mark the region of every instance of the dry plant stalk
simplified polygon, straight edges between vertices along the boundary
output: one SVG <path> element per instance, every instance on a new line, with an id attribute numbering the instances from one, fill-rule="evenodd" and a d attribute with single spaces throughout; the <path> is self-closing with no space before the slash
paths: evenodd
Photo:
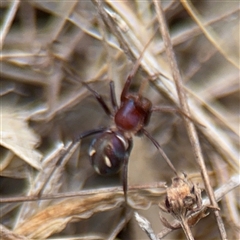
<path id="1" fill-rule="evenodd" d="M 221 239 L 227 239 L 226 231 L 221 217 L 218 209 L 218 205 L 214 196 L 214 193 L 210 183 L 210 180 L 208 175 L 206 166 L 204 160 L 197 133 L 193 123 L 188 118 L 184 117 L 185 124 L 187 129 L 190 141 L 194 152 L 195 158 L 201 170 L 201 174 L 203 178 L 204 184 L 212 205 L 216 208 L 215 213 L 216 218 L 221 235 Z M 167 56 L 171 66 L 173 77 L 176 87 L 178 95 L 181 108 L 189 115 L 189 108 L 188 103 L 185 92 L 183 88 L 183 83 L 175 56 L 170 38 L 169 32 L 168 32 L 165 18 L 163 10 L 161 6 L 161 1 L 159 5 L 159 3 L 155 0 L 154 1 L 156 9 L 160 27 L 163 39 L 166 49 Z M 184 217 L 182 217 L 181 221 L 183 225 L 183 228 L 187 236 L 189 236 L 188 239 L 193 239 L 187 224 L 186 223 Z"/>
<path id="2" fill-rule="evenodd" d="M 30 2 L 14 0 L 1 2 L 2 22 L 0 29 L 1 37 L 1 83 L 0 87 L 1 107 L 1 127 L 0 131 L 1 149 L 0 169 L 1 179 L 1 238 L 6 239 L 29 239 L 34 237 L 30 234 L 37 228 L 35 237 L 43 238 L 54 237 L 60 238 L 81 237 L 87 239 L 133 239 L 149 239 L 137 224 L 131 233 L 124 233 L 123 229 L 131 217 L 132 211 L 128 209 L 123 213 L 124 198 L 121 189 L 121 178 L 117 176 L 105 179 L 96 175 L 90 165 L 87 153 L 91 139 L 85 139 L 69 152 L 59 165 L 59 160 L 75 136 L 96 126 L 108 126 L 113 123 L 104 114 L 82 82 L 87 82 L 109 102 L 109 81 L 113 79 L 119 97 L 126 78 L 150 38 L 154 36 L 141 61 L 141 66 L 133 82 L 132 91 L 142 86 L 141 92 L 156 105 L 178 108 L 185 112 L 181 105 L 172 75 L 172 67 L 166 55 L 167 51 L 160 32 L 154 35 L 159 26 L 157 9 L 152 1 L 59 1 L 55 2 L 35 1 Z M 177 57 L 187 103 L 199 137 L 206 166 L 203 179 L 200 173 L 202 168 L 195 164 L 193 151 L 183 123 L 184 114 L 154 113 L 147 129 L 160 144 L 178 171 L 188 173 L 188 177 L 194 182 L 199 182 L 201 189 L 209 174 L 209 181 L 207 185 L 221 190 L 221 201 L 215 193 L 223 219 L 228 239 L 237 239 L 239 235 L 239 224 L 240 218 L 236 187 L 239 183 L 230 181 L 239 171 L 239 68 L 236 64 L 239 60 L 239 43 L 237 34 L 239 7 L 237 2 L 206 2 L 166 1 L 161 4 L 168 23 L 173 49 Z M 134 140 L 134 147 L 130 157 L 129 176 L 129 195 L 132 208 L 144 210 L 144 215 L 150 224 L 147 231 L 159 233 L 158 238 L 165 238 L 170 232 L 173 239 L 181 239 L 185 237 L 182 232 L 172 230 L 161 225 L 158 213 L 155 209 L 162 197 L 164 190 L 161 185 L 152 190 L 153 182 L 170 182 L 173 176 L 168 167 L 152 144 L 143 138 Z M 217 225 L 212 219 L 204 216 L 208 205 L 214 205 L 212 199 L 211 204 L 203 202 L 203 210 L 191 215 L 193 222 L 200 218 L 202 224 L 195 224 L 192 235 L 197 239 L 219 238 Z M 77 72 L 78 82 L 73 82 L 66 70 L 69 66 Z M 178 222 L 168 222 L 175 227 L 181 227 Z M 35 223 L 41 219 L 35 226 L 28 224 L 33 218 Z M 139 189 L 130 189 L 134 185 L 139 185 Z M 43 197 L 49 198 L 41 201 L 34 201 Z M 119 185 L 109 192 L 109 187 Z M 188 226 L 192 224 L 187 215 Z"/>
<path id="3" fill-rule="evenodd" d="M 174 218 L 178 220 L 188 240 L 192 240 L 194 239 L 191 231 L 189 226 L 193 226 L 196 222 L 188 222 L 188 216 L 201 209 L 202 205 L 201 188 L 200 190 L 198 186 L 187 179 L 187 176 L 184 176 L 184 178 L 176 177 L 172 179 L 172 184 L 168 189 L 167 187 L 167 192 L 164 206 L 159 205 L 162 211 L 170 213 Z M 166 227 L 173 229 L 176 228 L 170 224 L 167 220 L 160 215 L 161 220 Z"/>

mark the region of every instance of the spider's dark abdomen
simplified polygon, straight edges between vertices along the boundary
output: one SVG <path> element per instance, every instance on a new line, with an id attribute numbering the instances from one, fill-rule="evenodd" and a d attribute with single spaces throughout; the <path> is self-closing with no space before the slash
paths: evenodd
<path id="1" fill-rule="evenodd" d="M 122 134 L 110 131 L 102 133 L 98 138 L 94 139 L 90 147 L 89 152 L 91 163 L 97 173 L 101 175 L 108 175 L 115 174 L 120 171 L 121 168 L 123 164 L 125 158 L 128 158 L 131 150 L 128 150 L 129 145 L 127 140 Z"/>

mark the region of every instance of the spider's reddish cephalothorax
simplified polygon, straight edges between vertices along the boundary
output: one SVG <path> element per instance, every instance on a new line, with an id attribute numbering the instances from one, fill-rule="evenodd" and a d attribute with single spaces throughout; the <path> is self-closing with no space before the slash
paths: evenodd
<path id="1" fill-rule="evenodd" d="M 151 110 L 152 104 L 147 98 L 131 96 L 131 95 L 125 98 L 115 115 L 115 123 L 118 128 L 123 131 L 129 131 L 135 134 L 139 133 L 143 127 L 147 125 L 151 114 Z"/>

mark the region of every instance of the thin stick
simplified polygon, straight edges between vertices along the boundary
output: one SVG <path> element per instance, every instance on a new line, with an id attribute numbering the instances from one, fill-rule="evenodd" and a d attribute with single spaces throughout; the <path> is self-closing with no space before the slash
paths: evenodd
<path id="1" fill-rule="evenodd" d="M 4 42 L 5 38 L 6 37 L 8 32 L 9 32 L 10 28 L 15 16 L 19 6 L 20 2 L 19 0 L 15 0 L 14 2 L 13 0 L 10 6 L 6 16 L 3 21 L 0 28 L 1 35 L 0 44 L 0 49 L 4 48 L 3 47 Z"/>
<path id="2" fill-rule="evenodd" d="M 52 195 L 31 196 L 20 196 L 10 197 L 0 198 L 0 203 L 4 203 L 23 202 L 29 202 L 34 201 L 60 199 L 64 198 L 81 197 L 92 195 L 94 195 L 104 193 L 112 193 L 123 192 L 122 190 L 122 186 L 118 187 L 112 187 L 97 189 L 93 189 L 83 190 L 76 192 L 59 193 Z M 128 190 L 130 191 L 147 190 L 152 189 L 163 188 L 163 193 L 165 193 L 166 186 L 166 182 L 154 182 L 156 183 L 138 185 L 128 186 Z"/>
<path id="3" fill-rule="evenodd" d="M 188 224 L 187 220 L 182 217 L 180 223 L 183 230 L 187 238 L 187 240 L 194 240 L 194 238 L 192 234 L 191 230 Z"/>
<path id="4" fill-rule="evenodd" d="M 172 71 L 173 78 L 175 83 L 181 107 L 186 114 L 190 117 L 189 109 L 182 82 L 182 80 L 173 49 L 166 22 L 163 10 L 161 6 L 161 1 L 153 0 L 156 10 L 162 36 Z M 210 184 L 210 181 L 208 176 L 201 149 L 197 133 L 193 123 L 187 118 L 183 116 L 192 147 L 193 148 L 196 161 L 200 167 L 201 173 L 207 193 L 211 202 L 211 205 L 215 207 L 215 209 L 219 208 L 215 198 L 213 190 Z M 222 239 L 227 239 L 226 231 L 221 217 L 218 210 L 215 210 L 214 211 L 215 215 Z"/>
<path id="5" fill-rule="evenodd" d="M 136 212 L 135 213 L 134 212 L 135 218 L 139 226 L 148 236 L 150 240 L 157 240 L 157 237 L 154 232 L 149 221 L 145 218 L 140 215 Z"/>

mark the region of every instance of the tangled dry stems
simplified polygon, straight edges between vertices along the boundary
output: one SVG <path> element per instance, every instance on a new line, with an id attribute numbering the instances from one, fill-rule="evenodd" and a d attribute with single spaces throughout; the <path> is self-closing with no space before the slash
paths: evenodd
<path id="1" fill-rule="evenodd" d="M 56 167 L 56 163 L 69 142 L 77 134 L 94 126 L 108 125 L 110 121 L 105 116 L 88 91 L 81 85 L 81 81 L 91 82 L 92 86 L 107 98 L 109 80 L 114 80 L 118 96 L 134 62 L 147 42 L 158 27 L 158 23 L 153 5 L 150 1 L 137 1 L 136 5 L 129 2 L 104 2 L 104 9 L 99 8 L 98 1 L 65 2 L 65 1 L 50 3 L 12 1 L 2 3 L 3 21 L 1 29 L 1 118 L 2 122 L 1 135 L 2 154 L 1 165 L 1 197 L 12 195 L 55 195 L 60 192 L 80 191 L 84 187 L 90 189 L 101 188 L 122 183 L 115 177 L 107 180 L 94 175 L 88 160 L 87 151 L 90 141 L 87 139 L 69 153 L 62 165 Z M 239 73 L 236 64 L 239 60 L 238 28 L 238 8 L 232 3 L 228 5 L 205 2 L 191 7 L 173 1 L 163 5 L 170 30 L 172 41 L 181 72 L 192 118 L 204 126 L 196 124 L 204 158 L 213 189 L 222 186 L 239 171 Z M 82 237 L 90 234 L 89 238 L 114 238 L 126 224 L 122 211 L 123 197 L 118 188 L 117 192 L 103 194 L 97 190 L 86 202 L 86 197 L 45 200 L 41 202 L 9 203 L 1 206 L 1 214 L 2 224 L 12 231 L 2 229 L 2 234 L 6 232 L 9 239 L 19 238 L 46 238 L 58 233 L 62 237 L 75 233 Z M 139 70 L 134 81 L 132 90 L 136 91 L 142 82 L 147 82 L 142 92 L 157 105 L 179 106 L 179 101 L 161 36 L 158 32 L 145 53 Z M 159 142 L 179 172 L 183 171 L 203 188 L 203 182 L 180 114 L 157 114 L 153 116 L 148 129 Z M 131 155 L 129 171 L 130 185 L 152 183 L 158 181 L 169 183 L 173 175 L 154 148 L 145 138 L 134 140 L 134 148 Z M 164 192 L 162 187 L 159 191 L 141 189 L 130 194 L 132 206 L 138 209 L 149 209 L 141 212 L 151 222 L 156 233 L 162 232 L 162 226 L 155 206 Z M 233 190 L 219 203 L 229 239 L 234 238 L 239 234 L 239 220 L 237 192 Z M 219 238 L 214 219 L 204 218 L 193 230 L 193 234 L 196 239 L 210 239 Z M 78 72 L 79 83 L 72 82 L 65 70 L 69 66 Z M 134 238 L 138 239 L 146 237 L 135 223 L 133 227 L 136 234 Z M 183 232 L 173 231 L 171 237 L 178 239 L 182 237 Z M 36 222 L 35 227 L 28 222 L 34 218 Z"/>

